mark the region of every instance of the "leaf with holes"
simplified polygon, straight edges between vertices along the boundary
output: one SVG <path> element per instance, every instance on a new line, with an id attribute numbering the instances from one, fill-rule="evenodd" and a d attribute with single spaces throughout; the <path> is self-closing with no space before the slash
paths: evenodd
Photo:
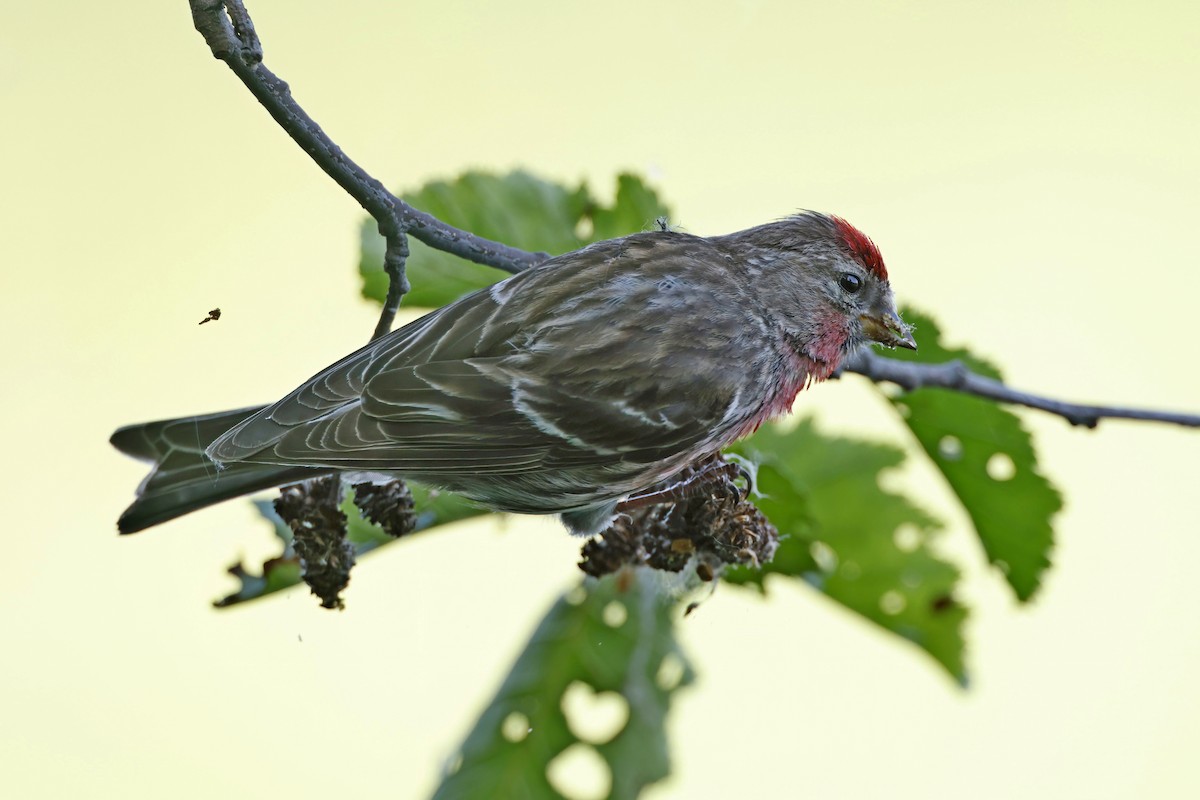
<path id="1" fill-rule="evenodd" d="M 237 590 L 213 602 L 214 607 L 223 608 L 255 600 L 302 583 L 299 560 L 292 547 L 293 531 L 276 515 L 271 500 L 254 501 L 255 509 L 271 523 L 280 542 L 280 553 L 264 561 L 258 574 L 250 572 L 239 559 L 227 571 L 240 582 Z M 409 483 L 417 518 L 413 534 L 487 512 L 459 496 Z M 347 537 L 355 546 L 356 557 L 360 557 L 379 548 L 401 540 L 388 535 L 378 526 L 364 519 L 353 501 L 353 493 L 349 492 L 341 507 L 347 518 Z"/>
<path id="2" fill-rule="evenodd" d="M 937 557 L 930 545 L 941 524 L 905 497 L 880 488 L 879 475 L 902 464 L 905 453 L 887 445 L 820 434 L 809 419 L 790 430 L 781 425 L 768 425 L 735 449 L 758 465 L 756 485 L 763 496 L 754 501 L 782 534 L 776 558 L 760 570 L 733 569 L 726 577 L 732 582 L 762 585 L 763 575 L 773 573 L 802 578 L 834 600 L 923 649 L 961 683 L 966 683 L 961 626 L 967 611 L 954 596 L 959 574 L 955 566 Z"/>
<path id="3" fill-rule="evenodd" d="M 1053 539 L 1052 517 L 1063 507 L 1059 491 L 1040 473 L 1032 440 L 1016 415 L 989 400 L 937 388 L 924 388 L 890 398 L 909 428 L 946 479 L 967 512 L 990 562 L 1001 570 L 1020 601 L 1028 601 L 1037 591 L 1044 571 L 1049 565 Z M 916 325 L 919 352 L 897 351 L 892 356 L 903 360 L 939 363 L 957 359 L 980 374 L 1001 380 L 998 368 L 964 349 L 951 349 L 942 344 L 939 330 L 931 318 L 906 309 L 903 317 Z"/>
<path id="4" fill-rule="evenodd" d="M 500 175 L 471 171 L 451 181 L 435 181 L 402 196 L 407 202 L 447 223 L 483 237 L 528 250 L 560 255 L 594 241 L 650 229 L 657 217 L 667 215 L 667 209 L 642 179 L 630 174 L 619 175 L 615 201 L 611 207 L 598 203 L 583 184 L 573 189 L 521 171 Z M 407 266 L 411 289 L 404 302 L 411 307 L 439 307 L 505 277 L 505 273 L 433 249 L 410 237 L 411 254 Z M 384 241 L 369 218 L 362 224 L 359 272 L 363 279 L 362 296 L 383 303 L 389 280 L 383 269 Z M 583 222 L 591 222 L 591 233 L 583 236 Z"/>
<path id="5" fill-rule="evenodd" d="M 673 622 L 678 606 L 660 596 L 654 575 L 639 569 L 623 589 L 618 579 L 591 580 L 559 599 L 539 625 L 494 698 L 484 710 L 450 766 L 434 798 L 494 797 L 561 798 L 560 769 L 567 759 L 587 756 L 604 770 L 598 781 L 610 780 L 609 797 L 632 798 L 668 774 L 669 766 L 664 720 L 676 691 L 693 680 L 692 671 L 674 638 Z"/>

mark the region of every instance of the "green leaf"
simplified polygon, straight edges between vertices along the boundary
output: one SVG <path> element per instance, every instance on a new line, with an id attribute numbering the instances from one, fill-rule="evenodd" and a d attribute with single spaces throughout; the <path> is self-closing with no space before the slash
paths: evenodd
<path id="1" fill-rule="evenodd" d="M 891 402 L 949 484 L 970 517 L 990 563 L 1000 569 L 1019 600 L 1028 601 L 1036 592 L 1050 560 L 1053 543 L 1052 517 L 1062 508 L 1061 494 L 1039 471 L 1032 439 L 1015 414 L 989 400 L 938 388 L 924 388 L 891 398 Z M 903 360 L 939 363 L 958 359 L 979 374 L 1002 380 L 997 367 L 966 350 L 943 346 L 938 328 L 931 318 L 906 308 L 904 318 L 916 325 L 919 352 L 899 351 L 888 354 Z"/>
<path id="2" fill-rule="evenodd" d="M 656 194 L 634 175 L 620 174 L 614 205 L 606 208 L 592 198 L 585 184 L 573 189 L 518 171 L 502 175 L 471 171 L 451 181 L 435 181 L 402 196 L 407 202 L 447 223 L 483 237 L 528 250 L 560 255 L 594 241 L 649 229 L 656 218 L 668 212 Z M 412 238 L 408 274 L 412 289 L 404 300 L 409 307 L 439 307 L 505 277 L 504 273 L 433 249 Z M 359 271 L 363 279 L 362 296 L 380 303 L 385 298 L 389 279 L 383 269 L 384 241 L 369 218 L 362 225 Z M 591 222 L 591 234 L 581 237 L 586 222 Z"/>
<path id="3" fill-rule="evenodd" d="M 554 760 L 569 749 L 602 758 L 611 779 L 610 798 L 636 798 L 644 787 L 665 777 L 670 769 L 663 722 L 675 692 L 695 678 L 672 632 L 678 606 L 660 597 L 655 576 L 641 568 L 622 590 L 619 577 L 587 582 L 560 598 L 541 622 L 501 686 L 465 740 L 436 793 L 441 799 L 485 797 L 560 798 Z M 613 713 L 608 723 L 597 726 L 585 707 L 597 698 Z"/>
<path id="4" fill-rule="evenodd" d="M 953 596 L 959 575 L 955 566 L 937 557 L 930 545 L 941 523 L 904 497 L 880 488 L 879 475 L 902 464 L 905 453 L 891 446 L 820 434 L 809 419 L 788 430 L 783 425 L 768 425 L 735 449 L 758 465 L 757 488 L 764 495 L 754 501 L 781 533 L 781 542 L 774 560 L 759 570 L 738 569 L 726 576 L 733 582 L 762 584 L 764 574 L 773 573 L 802 578 L 837 602 L 922 648 L 962 684 L 966 683 L 961 626 L 967 611 Z"/>
<path id="5" fill-rule="evenodd" d="M 355 545 L 356 557 L 361 557 L 381 547 L 389 545 L 431 528 L 487 513 L 460 496 L 409 483 L 417 516 L 415 530 L 400 539 L 389 536 L 378 526 L 364 519 L 353 501 L 353 492 L 348 492 L 341 507 L 347 518 L 347 539 Z M 252 502 L 258 512 L 271 523 L 280 544 L 280 553 L 264 561 L 258 574 L 251 573 L 242 561 L 235 562 L 227 571 L 241 582 L 237 590 L 213 602 L 214 607 L 223 608 L 255 600 L 302 583 L 299 560 L 292 547 L 292 531 L 276 514 L 271 501 L 257 500 Z"/>
<path id="6" fill-rule="evenodd" d="M 627 235 L 635 232 L 653 229 L 657 219 L 669 217 L 669 211 L 654 191 L 644 184 L 639 177 L 629 173 L 619 174 L 615 203 L 611 208 L 593 206 L 584 210 L 589 212 L 594 229 L 588 241 L 600 241 Z M 586 187 L 580 190 L 586 192 Z"/>

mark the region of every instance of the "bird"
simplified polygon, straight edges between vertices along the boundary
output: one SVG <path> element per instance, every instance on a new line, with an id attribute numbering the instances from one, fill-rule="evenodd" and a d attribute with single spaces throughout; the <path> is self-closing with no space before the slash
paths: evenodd
<path id="1" fill-rule="evenodd" d="M 841 217 L 806 210 L 773 222 L 709 238 L 666 228 L 599 242 L 554 257 L 418 318 L 324 368 L 272 405 L 123 426 L 109 440 L 120 451 L 154 465 L 118 522 L 120 533 L 134 533 L 223 500 L 334 473 L 397 477 L 457 493 L 492 511 L 559 515 L 569 532 L 586 537 L 607 528 L 622 506 L 756 430 L 767 420 L 788 413 L 801 390 L 832 375 L 854 352 L 871 343 L 916 350 L 916 342 L 898 313 L 882 254 L 870 238 Z"/>

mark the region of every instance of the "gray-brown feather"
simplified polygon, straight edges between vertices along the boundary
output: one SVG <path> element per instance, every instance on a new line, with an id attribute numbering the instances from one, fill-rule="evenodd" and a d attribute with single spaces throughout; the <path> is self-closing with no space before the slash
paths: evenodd
<path id="1" fill-rule="evenodd" d="M 658 231 L 601 243 L 556 259 L 458 301 L 380 339 L 321 372 L 279 402 L 254 415 L 214 442 L 207 452 L 217 462 L 385 470 L 458 491 L 504 510 L 542 512 L 596 505 L 667 476 L 696 457 L 724 445 L 757 409 L 749 398 L 738 398 L 738 386 L 768 384 L 774 368 L 769 344 L 745 339 L 768 336 L 765 323 L 746 328 L 746 308 L 729 303 L 746 293 L 733 261 L 708 239 Z M 745 353 L 764 353 L 760 361 L 746 361 Z M 704 271 L 703 281 L 695 280 L 697 265 Z"/>

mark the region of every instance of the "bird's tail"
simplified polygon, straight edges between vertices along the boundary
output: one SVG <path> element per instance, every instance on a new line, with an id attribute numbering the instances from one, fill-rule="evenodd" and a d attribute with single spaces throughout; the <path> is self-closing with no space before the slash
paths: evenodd
<path id="1" fill-rule="evenodd" d="M 220 435 L 261 408 L 255 407 L 200 416 L 173 419 L 126 426 L 116 431 L 109 441 L 121 452 L 153 464 L 151 471 L 139 486 L 136 499 L 119 518 L 118 527 L 122 534 L 133 533 L 215 503 L 252 492 L 316 476 L 324 470 L 235 462 L 219 467 L 204 454 L 205 448 Z"/>

